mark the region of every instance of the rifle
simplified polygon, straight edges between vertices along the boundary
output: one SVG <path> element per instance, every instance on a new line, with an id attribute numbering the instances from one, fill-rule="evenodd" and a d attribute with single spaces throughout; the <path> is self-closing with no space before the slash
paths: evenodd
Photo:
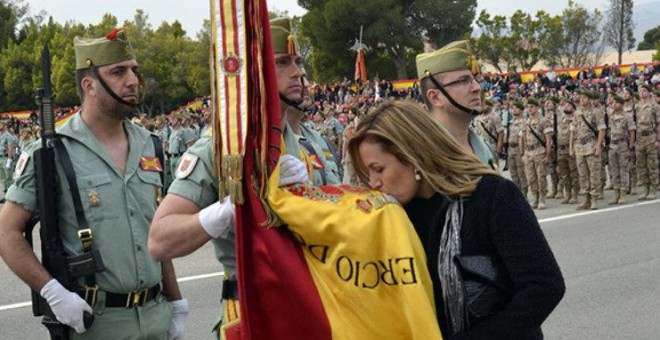
<path id="1" fill-rule="evenodd" d="M 73 291 L 77 283 L 70 273 L 67 256 L 62 241 L 58 221 L 56 192 L 57 188 L 57 176 L 55 160 L 54 141 L 57 137 L 55 130 L 55 122 L 51 104 L 52 98 L 50 75 L 50 57 L 48 46 L 45 44 L 42 55 L 43 88 L 38 90 L 37 98 L 41 108 L 40 122 L 42 127 L 41 143 L 42 147 L 34 152 L 34 156 L 37 185 L 39 212 L 28 223 L 26 227 L 26 237 L 31 245 L 31 233 L 35 224 L 40 221 L 40 233 L 42 257 L 42 263 L 45 269 L 66 288 Z M 42 323 L 48 330 L 52 340 L 70 340 L 70 327 L 59 322 L 46 301 L 42 298 L 38 292 L 32 291 L 32 308 L 34 316 L 42 316 Z M 90 327 L 93 321 L 93 315 L 86 312 L 83 317 L 86 329 Z"/>
<path id="2" fill-rule="evenodd" d="M 511 119 L 512 119 L 510 111 L 507 111 L 507 118 L 506 135 L 506 139 L 504 145 L 504 150 L 501 156 L 505 161 L 505 164 L 503 168 L 503 172 L 508 170 L 508 159 L 509 141 L 510 131 Z"/>

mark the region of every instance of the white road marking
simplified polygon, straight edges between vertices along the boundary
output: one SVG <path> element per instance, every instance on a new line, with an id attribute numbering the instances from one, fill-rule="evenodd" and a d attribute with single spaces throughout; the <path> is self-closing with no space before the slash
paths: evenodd
<path id="1" fill-rule="evenodd" d="M 590 215 L 600 213 L 627 209 L 640 206 L 657 203 L 660 203 L 660 200 L 655 199 L 657 200 L 645 201 L 618 206 L 603 208 L 596 210 L 590 210 L 571 214 L 552 217 L 541 219 L 537 221 L 540 223 L 553 222 L 562 220 L 572 218 Z"/>
<path id="2" fill-rule="evenodd" d="M 182 282 L 186 282 L 199 280 L 211 278 L 220 276 L 224 276 L 224 272 L 224 271 L 206 274 L 178 278 L 177 281 L 181 283 Z M 6 305 L 0 306 L 0 311 L 4 311 L 27 307 L 29 307 L 33 304 L 30 302 L 22 302 Z"/>

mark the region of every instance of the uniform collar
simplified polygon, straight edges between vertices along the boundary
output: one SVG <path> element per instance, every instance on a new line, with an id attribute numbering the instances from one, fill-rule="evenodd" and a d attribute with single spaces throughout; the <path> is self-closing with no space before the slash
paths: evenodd
<path id="1" fill-rule="evenodd" d="M 116 172 L 118 176 L 122 177 L 116 168 L 110 156 L 87 125 L 82 119 L 80 111 L 69 119 L 64 125 L 57 129 L 57 133 L 77 141 L 81 144 L 85 146 L 101 158 Z M 132 124 L 125 118 L 123 125 L 127 135 L 129 146 L 129 151 L 124 178 L 128 179 L 137 169 L 141 155 L 148 138 L 149 133 Z"/>

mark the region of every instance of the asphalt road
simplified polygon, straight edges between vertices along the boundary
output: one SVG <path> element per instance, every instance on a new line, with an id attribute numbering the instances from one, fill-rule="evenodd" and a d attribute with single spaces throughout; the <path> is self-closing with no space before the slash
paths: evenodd
<path id="1" fill-rule="evenodd" d="M 600 201 L 601 210 L 582 212 L 575 211 L 574 206 L 560 205 L 558 200 L 548 200 L 549 209 L 536 212 L 542 228 L 558 260 L 566 281 L 567 291 L 563 300 L 543 326 L 546 339 L 614 339 L 653 340 L 660 339 L 660 199 L 648 202 L 638 202 L 632 196 L 627 205 L 608 207 L 604 201 Z M 212 245 L 207 245 L 192 255 L 175 261 L 181 289 L 190 302 L 190 314 L 187 324 L 187 339 L 211 339 L 210 330 L 218 311 L 218 299 L 221 283 L 221 267 L 214 258 Z M 11 273 L 4 263 L 0 261 L 0 339 L 45 339 L 45 331 L 38 318 L 32 317 L 29 305 L 29 292 L 26 286 Z M 613 192 L 606 192 L 610 198 Z"/>

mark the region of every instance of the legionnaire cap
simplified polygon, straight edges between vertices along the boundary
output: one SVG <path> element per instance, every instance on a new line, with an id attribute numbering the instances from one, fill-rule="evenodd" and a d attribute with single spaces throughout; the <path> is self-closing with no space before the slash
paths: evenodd
<path id="1" fill-rule="evenodd" d="M 135 57 L 125 32 L 121 28 L 116 28 L 104 37 L 95 39 L 91 39 L 78 37 L 74 37 L 74 43 L 76 63 L 76 69 L 86 69 L 93 65 L 97 67 L 134 59 Z"/>
<path id="2" fill-rule="evenodd" d="M 531 97 L 527 99 L 527 103 L 528 105 L 532 105 L 539 106 L 539 101 L 534 98 Z"/>
<path id="3" fill-rule="evenodd" d="M 25 127 L 21 129 L 20 132 L 23 133 L 23 132 L 32 133 L 32 129 L 28 127 Z"/>
<path id="4" fill-rule="evenodd" d="M 298 43 L 293 33 L 291 19 L 287 17 L 278 17 L 270 20 L 271 36 L 273 45 L 274 53 L 284 53 L 292 55 L 299 55 Z"/>
<path id="5" fill-rule="evenodd" d="M 660 90 L 657 90 L 652 93 L 657 97 L 660 97 Z"/>
<path id="6" fill-rule="evenodd" d="M 519 101 L 515 101 L 514 100 L 513 105 L 519 109 L 524 110 L 525 107 L 523 103 Z"/>
<path id="7" fill-rule="evenodd" d="M 616 94 L 615 94 L 612 96 L 613 100 L 614 100 L 620 104 L 624 104 L 625 102 L 625 100 L 620 96 Z"/>
<path id="8" fill-rule="evenodd" d="M 643 88 L 650 92 L 651 90 L 652 92 L 652 89 L 650 85 L 646 84 L 643 84 L 638 87 Z"/>
<path id="9" fill-rule="evenodd" d="M 417 75 L 419 79 L 427 78 L 427 71 L 432 75 L 439 73 L 461 70 L 468 70 L 475 74 L 479 73 L 479 69 L 477 60 L 467 40 L 462 40 L 453 42 L 433 52 L 419 54 L 416 58 Z"/>
<path id="10" fill-rule="evenodd" d="M 485 105 L 489 107 L 492 107 L 493 106 L 493 102 L 491 100 L 487 99 L 485 101 Z"/>
<path id="11" fill-rule="evenodd" d="M 556 104 L 559 104 L 561 101 L 559 97 L 555 96 L 552 96 L 548 99 L 551 101 Z"/>

